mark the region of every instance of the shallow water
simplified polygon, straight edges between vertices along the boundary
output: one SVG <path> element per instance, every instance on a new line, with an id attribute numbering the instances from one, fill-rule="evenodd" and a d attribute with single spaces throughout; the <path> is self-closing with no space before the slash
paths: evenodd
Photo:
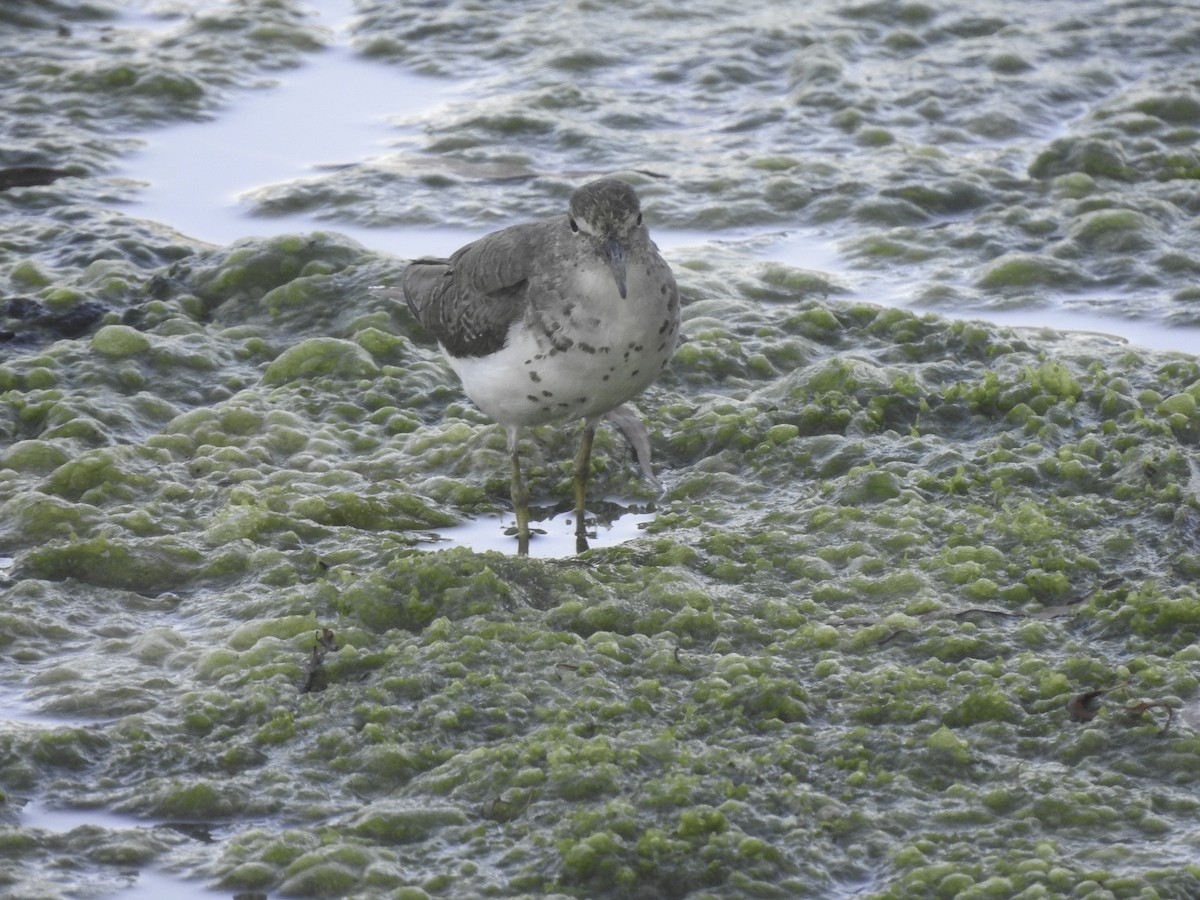
<path id="1" fill-rule="evenodd" d="M 240 97 L 210 121 L 157 128 L 140 136 L 145 145 L 123 162 L 120 173 L 145 185 L 131 205 L 131 212 L 169 225 L 192 237 L 223 244 L 249 234 L 280 234 L 327 224 L 371 247 L 407 258 L 446 254 L 481 233 L 471 226 L 406 225 L 403 210 L 354 210 L 363 200 L 341 197 L 334 185 L 321 208 L 297 199 L 301 210 L 292 214 L 258 198 L 291 192 L 303 197 L 305 184 L 337 179 L 329 171 L 378 167 L 383 176 L 403 174 L 410 148 L 421 144 L 421 127 L 431 131 L 439 117 L 454 121 L 460 108 L 482 104 L 502 75 L 485 67 L 469 79 L 419 75 L 402 65 L 386 65 L 357 56 L 350 43 L 356 24 L 345 1 L 329 0 L 309 5 L 334 38 L 325 49 L 246 96 Z M 1064 280 L 1059 291 L 1007 291 L 1000 305 L 961 279 L 947 280 L 948 298 L 929 299 L 930 278 L 945 279 L 947 274 L 925 266 L 904 270 L 855 267 L 846 246 L 863 242 L 862 229 L 797 223 L 781 232 L 770 215 L 758 226 L 700 228 L 656 227 L 655 236 L 668 255 L 682 247 L 702 255 L 708 247 L 732 248 L 746 259 L 772 260 L 828 274 L 847 284 L 862 299 L 1015 325 L 1109 332 L 1154 349 L 1194 350 L 1200 331 L 1189 318 L 1183 323 L 1162 284 L 1134 289 L 1136 302 L 1117 289 Z M 982 157 L 1015 156 L 1023 166 L 1034 163 L 1034 147 L 1051 145 L 1087 119 L 1088 105 L 1082 99 L 1066 108 L 1068 120 L 1021 129 L 1001 140 L 977 134 L 973 142 Z M 999 83 L 1033 65 L 998 51 L 992 77 Z M 968 215 L 932 215 L 924 227 L 949 232 L 973 223 Z M 764 142 L 787 140 L 786 118 L 755 122 Z M 509 180 L 527 180 L 539 174 L 524 164 L 513 164 Z M 862 162 L 861 177 L 871 178 L 875 163 L 867 154 L 850 152 Z M 868 68 L 848 73 L 867 83 L 878 76 Z M 1125 93 L 1131 88 L 1113 83 L 1096 93 Z M 1135 85 L 1152 77 L 1141 70 L 1129 76 Z M 250 218 L 247 213 L 269 204 L 269 215 Z M 884 182 L 896 176 L 882 168 L 873 173 Z M 1125 204 L 1097 197 L 1097 208 Z M 380 218 L 398 220 L 385 227 L 369 224 Z M 973 177 L 969 158 L 960 177 Z M 955 133 L 953 142 L 966 143 L 969 136 Z M 898 135 L 889 134 L 884 146 L 893 146 Z M 912 232 L 898 221 L 893 231 Z M 1095 76 L 1084 66 L 1083 78 Z M 976 25 L 987 32 L 986 19 Z"/>
<path id="2" fill-rule="evenodd" d="M 462 88 L 445 80 L 419 76 L 400 67 L 369 62 L 356 55 L 343 36 L 352 5 L 342 0 L 308 3 L 318 24 L 330 30 L 331 42 L 296 68 L 275 73 L 252 91 L 240 95 L 211 120 L 158 127 L 137 135 L 141 147 L 123 159 L 116 174 L 140 184 L 128 208 L 133 214 L 166 224 L 195 239 L 224 244 L 252 234 L 282 234 L 313 228 L 316 219 L 304 216 L 263 221 L 249 217 L 240 196 L 259 188 L 358 163 L 385 152 L 395 130 L 389 120 L 428 111 L 456 95 Z M 408 256 L 435 254 L 459 234 L 412 230 L 402 245 Z M 342 230 L 360 240 L 368 232 L 350 227 Z"/>
<path id="3" fill-rule="evenodd" d="M 0 345 L 0 892 L 43 897 L 191 893 L 200 885 L 283 896 L 1194 896 L 1199 892 L 1196 703 L 1200 690 L 1196 445 L 1200 442 L 1200 361 L 1195 359 L 1200 25 L 1186 6 L 1130 3 L 805 4 L 481 4 L 292 4 L 157 3 L 72 8 L 27 4 L 0 9 L 0 162 L 71 167 L 73 178 L 0 193 L 0 285 L 5 303 Z M 504 436 L 463 399 L 427 336 L 370 285 L 395 282 L 406 256 L 446 252 L 485 230 L 555 212 L 580 180 L 614 170 L 633 180 L 686 295 L 686 344 L 641 404 L 667 492 L 654 497 L 609 429 L 597 436 L 595 493 L 635 508 L 575 558 L 569 514 L 556 516 L 541 559 L 484 551 L 474 532 L 502 533 L 508 509 Z M 548 430 L 529 444 L 528 479 L 541 502 L 560 499 L 570 478 L 571 436 Z M 1099 689 L 1097 715 L 1073 719 L 1067 702 Z M 430 546 L 427 537 L 467 532 L 471 546 Z M 1002 319 L 1012 330 L 910 312 Z"/>
<path id="4" fill-rule="evenodd" d="M 229 892 L 208 890 L 202 884 L 173 876 L 168 872 L 152 869 L 143 869 L 129 873 L 120 880 L 126 882 L 125 886 L 108 885 L 96 885 L 88 895 L 107 900 L 163 900 L 168 897 L 180 900 L 213 900 L 218 897 L 229 897 Z M 37 801 L 31 801 L 22 808 L 19 819 L 22 828 L 66 834 L 82 829 L 90 831 L 106 830 L 112 832 L 155 827 L 141 821 L 96 809 L 84 810 L 53 808 Z"/>
<path id="5" fill-rule="evenodd" d="M 516 526 L 512 516 L 499 514 L 481 517 L 465 524 L 441 530 L 427 546 L 431 549 L 447 549 L 455 547 L 468 547 L 478 552 L 495 551 L 505 553 L 512 553 L 514 538 L 508 532 Z M 577 554 L 577 546 L 573 512 L 565 512 L 543 518 L 533 508 L 531 526 L 534 532 L 530 545 L 530 556 L 537 558 L 568 558 Z M 654 513 L 630 511 L 603 522 L 594 522 L 588 531 L 588 549 L 598 549 L 614 546 L 641 536 L 646 525 L 654 520 Z"/>

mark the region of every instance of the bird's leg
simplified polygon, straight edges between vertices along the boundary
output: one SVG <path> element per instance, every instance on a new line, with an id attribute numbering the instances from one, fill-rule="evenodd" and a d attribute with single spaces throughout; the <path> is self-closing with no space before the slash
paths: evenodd
<path id="1" fill-rule="evenodd" d="M 575 527 L 577 552 L 582 552 L 588 549 L 587 537 L 585 527 L 586 486 L 590 470 L 590 458 L 596 427 L 595 422 L 586 422 L 583 429 L 579 448 L 574 461 Z"/>
<path id="2" fill-rule="evenodd" d="M 530 530 L 529 525 L 529 503 L 530 495 L 520 467 L 518 429 L 510 428 L 508 432 L 508 443 L 511 456 L 512 471 L 511 486 L 511 493 L 516 519 L 516 531 L 518 543 L 518 555 L 527 556 L 529 551 Z"/>

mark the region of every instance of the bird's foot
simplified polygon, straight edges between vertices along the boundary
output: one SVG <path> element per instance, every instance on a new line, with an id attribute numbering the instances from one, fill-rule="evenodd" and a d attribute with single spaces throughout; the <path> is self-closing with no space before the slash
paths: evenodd
<path id="1" fill-rule="evenodd" d="M 583 510 L 577 510 L 575 516 L 575 526 L 576 552 L 581 553 L 589 549 L 588 539 L 596 537 L 597 532 L 595 519 L 592 520 L 592 527 L 589 529 L 587 520 Z"/>
<path id="2" fill-rule="evenodd" d="M 539 535 L 544 535 L 547 533 L 544 529 L 532 528 L 527 528 L 523 531 L 517 524 L 505 529 L 504 534 L 509 537 L 516 536 L 518 543 L 517 555 L 526 557 L 529 553 L 529 543 L 532 537 Z"/>
<path id="3" fill-rule="evenodd" d="M 527 535 L 531 538 L 538 535 L 545 535 L 548 533 L 546 529 L 536 528 L 530 528 Z M 505 536 L 518 536 L 519 530 L 517 526 L 513 525 L 506 528 L 504 531 Z"/>

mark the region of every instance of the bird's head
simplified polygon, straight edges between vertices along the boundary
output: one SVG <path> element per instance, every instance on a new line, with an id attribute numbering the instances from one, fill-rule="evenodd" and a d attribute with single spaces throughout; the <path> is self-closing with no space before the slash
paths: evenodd
<path id="1" fill-rule="evenodd" d="M 569 203 L 569 222 L 571 231 L 591 241 L 600 255 L 607 261 L 621 297 L 625 299 L 627 292 L 625 257 L 635 238 L 643 233 L 643 222 L 639 199 L 632 186 L 617 178 L 603 178 L 584 185 L 574 191 Z"/>

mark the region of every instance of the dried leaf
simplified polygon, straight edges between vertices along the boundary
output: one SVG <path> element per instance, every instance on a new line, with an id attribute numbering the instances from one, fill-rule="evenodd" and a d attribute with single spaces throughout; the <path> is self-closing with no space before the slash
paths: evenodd
<path id="1" fill-rule="evenodd" d="M 1021 612 L 1017 612 L 991 607 L 969 607 L 964 609 L 948 613 L 948 617 L 956 618 L 962 618 L 970 615 L 979 614 L 993 615 L 1002 617 L 1015 618 L 1027 618 L 1026 614 Z"/>
<path id="2" fill-rule="evenodd" d="M 1048 620 L 1068 615 L 1075 611 L 1077 607 L 1077 602 L 1073 599 L 1061 604 L 1057 604 L 1053 606 L 1045 607 L 1030 614 L 1030 619 L 1043 620 Z"/>

